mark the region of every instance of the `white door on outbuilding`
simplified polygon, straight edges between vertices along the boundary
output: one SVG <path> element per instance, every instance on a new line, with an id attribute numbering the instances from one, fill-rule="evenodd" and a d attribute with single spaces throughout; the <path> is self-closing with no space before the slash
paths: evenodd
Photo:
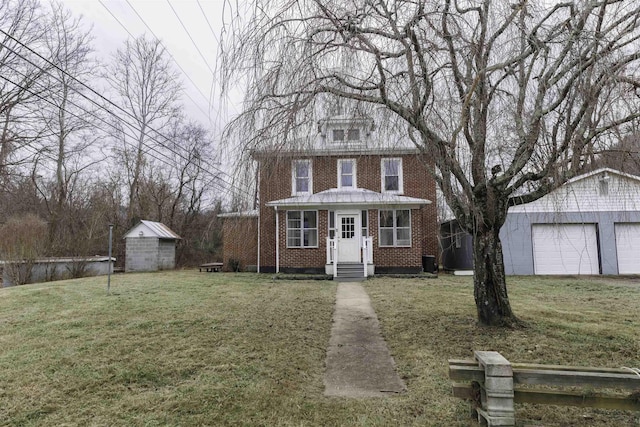
<path id="1" fill-rule="evenodd" d="M 593 224 L 533 224 L 532 229 L 533 252 L 534 262 L 534 273 L 539 275 L 552 274 L 600 274 L 596 226 Z"/>
<path id="2" fill-rule="evenodd" d="M 616 246 L 618 262 L 618 274 L 640 274 L 640 224 L 636 223 L 615 223 Z"/>

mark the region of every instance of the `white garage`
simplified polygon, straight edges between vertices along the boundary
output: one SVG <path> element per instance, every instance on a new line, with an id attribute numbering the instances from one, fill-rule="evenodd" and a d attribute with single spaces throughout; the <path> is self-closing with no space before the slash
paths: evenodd
<path id="1" fill-rule="evenodd" d="M 636 223 L 615 223 L 615 229 L 616 247 L 618 263 L 618 274 L 640 274 L 640 224 Z"/>
<path id="2" fill-rule="evenodd" d="M 532 224 L 532 236 L 534 267 L 534 273 L 539 275 L 554 274 L 562 275 L 571 274 L 600 274 L 600 266 L 598 252 L 596 224 Z"/>

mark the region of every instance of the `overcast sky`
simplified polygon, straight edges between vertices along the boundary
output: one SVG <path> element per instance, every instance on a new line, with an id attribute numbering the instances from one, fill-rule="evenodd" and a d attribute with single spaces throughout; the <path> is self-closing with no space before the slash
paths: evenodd
<path id="1" fill-rule="evenodd" d="M 174 59 L 174 68 L 180 73 L 187 93 L 183 100 L 187 113 L 196 120 L 209 127 L 217 138 L 228 114 L 236 114 L 234 109 L 228 113 L 220 112 L 220 92 L 215 82 L 217 69 L 218 40 L 222 26 L 223 0 L 61 0 L 75 15 L 82 15 L 85 25 L 93 25 L 94 46 L 99 57 L 106 61 L 111 53 L 122 47 L 125 40 L 132 35 L 136 37 L 145 33 L 160 38 Z"/>

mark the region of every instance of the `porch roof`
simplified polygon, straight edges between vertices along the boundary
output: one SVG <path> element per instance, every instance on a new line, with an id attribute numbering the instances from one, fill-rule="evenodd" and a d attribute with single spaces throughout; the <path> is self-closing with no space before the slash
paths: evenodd
<path id="1" fill-rule="evenodd" d="M 390 207 L 399 206 L 407 208 L 417 208 L 431 203 L 431 200 L 410 197 L 392 193 L 381 193 L 366 189 L 358 188 L 339 189 L 333 188 L 328 190 L 309 195 L 308 194 L 267 202 L 265 206 L 276 207 L 303 207 L 307 208 L 314 207 L 320 208 L 351 207 L 361 206 L 364 207 Z"/>

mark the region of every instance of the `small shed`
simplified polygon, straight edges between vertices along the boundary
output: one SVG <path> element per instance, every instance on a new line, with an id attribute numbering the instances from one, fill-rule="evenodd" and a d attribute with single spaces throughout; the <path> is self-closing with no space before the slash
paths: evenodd
<path id="1" fill-rule="evenodd" d="M 142 220 L 124 235 L 126 243 L 125 272 L 137 272 L 175 269 L 175 250 L 177 241 L 182 238 L 165 225 L 159 222 L 155 222 L 146 220 Z"/>
<path id="2" fill-rule="evenodd" d="M 441 260 L 444 271 L 466 271 L 473 270 L 473 249 L 472 236 L 462 229 L 457 219 L 453 219 L 440 224 L 440 231 Z"/>

